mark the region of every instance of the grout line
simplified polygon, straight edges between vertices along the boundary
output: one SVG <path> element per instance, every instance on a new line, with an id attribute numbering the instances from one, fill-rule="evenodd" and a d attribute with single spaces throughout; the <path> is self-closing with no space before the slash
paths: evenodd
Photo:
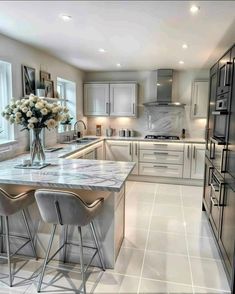
<path id="1" fill-rule="evenodd" d="M 148 240 L 149 240 L 150 230 L 151 223 L 153 212 L 154 207 L 156 198 L 157 192 L 159 188 L 159 184 L 156 184 L 155 190 L 154 192 L 154 196 L 153 203 L 150 214 L 148 228 L 147 238 L 146 239 L 144 251 L 144 255 L 143 259 L 142 264 L 140 275 L 139 283 L 138 286 L 137 293 L 139 293 L 140 289 L 142 276 L 143 272 L 144 264 L 146 255 Z"/>
<path id="2" fill-rule="evenodd" d="M 188 259 L 190 272 L 192 288 L 193 292 L 193 294 L 195 294 L 194 287 L 193 279 L 192 268 L 189 252 L 189 248 L 187 236 L 186 226 L 184 227 L 185 233 L 185 240 L 186 244 L 187 252 Z M 182 190 L 182 186 L 180 186 L 180 190 L 181 204 L 181 208 L 183 216 L 183 220 L 185 224 L 186 221 L 185 218 L 183 202 Z"/>

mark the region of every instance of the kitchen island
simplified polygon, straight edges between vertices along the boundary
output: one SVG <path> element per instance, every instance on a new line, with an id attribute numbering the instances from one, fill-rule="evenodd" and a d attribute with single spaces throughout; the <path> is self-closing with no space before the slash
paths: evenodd
<path id="1" fill-rule="evenodd" d="M 16 165 L 21 164 L 23 159 L 28 158 L 28 154 L 22 155 L 9 160 L 0 162 L 0 186 L 11 193 L 15 194 L 30 188 L 45 188 L 72 191 L 80 195 L 83 200 L 89 203 L 101 197 L 105 198 L 104 206 L 100 215 L 96 218 L 95 222 L 105 262 L 107 268 L 113 268 L 124 236 L 125 212 L 125 182 L 128 176 L 131 172 L 135 164 L 131 162 L 120 162 L 95 160 L 71 159 L 58 158 L 57 151 L 47 155 L 47 161 L 50 165 L 40 170 L 16 168 Z M 48 242 L 50 231 L 49 225 L 44 223 L 41 219 L 36 203 L 29 207 L 28 213 L 35 233 L 36 250 L 39 257 L 44 257 L 45 252 Z M 23 223 L 18 215 L 13 215 L 10 221 L 10 231 L 19 234 L 24 234 Z M 68 249 L 68 261 L 75 262 L 79 261 L 78 249 L 75 246 Z M 88 228 L 84 228 L 84 242 L 88 245 L 94 245 Z M 62 230 L 58 230 L 52 250 L 58 247 L 58 243 L 61 244 L 63 239 Z M 78 239 L 75 228 L 70 227 L 68 238 L 75 241 Z M 22 249 L 22 254 L 31 254 L 30 248 L 25 247 L 24 252 Z M 13 243 L 11 248 L 14 249 L 16 244 Z M 84 256 L 89 258 L 90 254 Z M 60 258 L 59 254 L 56 258 Z"/>

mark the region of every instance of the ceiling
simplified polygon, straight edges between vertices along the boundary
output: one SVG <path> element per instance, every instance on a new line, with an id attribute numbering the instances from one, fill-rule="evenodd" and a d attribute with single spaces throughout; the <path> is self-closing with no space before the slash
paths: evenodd
<path id="1" fill-rule="evenodd" d="M 110 70 L 151 70 L 159 68 L 187 69 L 192 68 L 209 68 L 223 52 L 235 42 L 235 1 L 99 1 L 0 1 L 0 33 L 4 34 L 39 48 L 81 69 L 89 71 Z M 193 15 L 189 10 L 192 3 L 200 6 L 199 14 Z M 59 16 L 62 13 L 72 16 L 71 22 L 63 22 Z M 182 43 L 188 43 L 188 49 L 182 49 Z M 103 48 L 108 52 L 100 53 L 98 48 Z M 179 64 L 180 59 L 184 61 L 183 65 Z M 117 67 L 117 63 L 121 63 L 121 67 Z"/>

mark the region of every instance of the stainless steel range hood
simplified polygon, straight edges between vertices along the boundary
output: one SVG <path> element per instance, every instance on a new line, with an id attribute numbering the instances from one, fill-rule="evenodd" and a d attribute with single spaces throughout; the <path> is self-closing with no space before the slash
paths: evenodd
<path id="1" fill-rule="evenodd" d="M 182 106 L 186 105 L 179 102 L 173 102 L 172 99 L 172 90 L 173 74 L 173 70 L 171 69 L 160 69 L 156 71 L 156 80 L 153 82 L 155 83 L 154 87 L 156 87 L 156 97 L 155 97 L 148 102 L 142 104 L 145 106 Z"/>

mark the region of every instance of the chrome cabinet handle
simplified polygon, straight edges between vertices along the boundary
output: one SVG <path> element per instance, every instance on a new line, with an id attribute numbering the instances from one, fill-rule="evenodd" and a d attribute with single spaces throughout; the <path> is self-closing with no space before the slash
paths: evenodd
<path id="1" fill-rule="evenodd" d="M 155 165 L 152 167 L 157 168 L 169 168 L 167 166 L 163 166 Z"/>
<path id="2" fill-rule="evenodd" d="M 162 147 L 168 147 L 168 144 L 160 144 L 154 143 L 153 145 L 159 146 Z"/>
<path id="3" fill-rule="evenodd" d="M 129 143 L 129 155 L 132 155 L 132 145 L 133 144 Z"/>
<path id="4" fill-rule="evenodd" d="M 110 103 L 106 102 L 106 113 L 109 114 L 109 104 Z"/>
<path id="5" fill-rule="evenodd" d="M 155 155 L 168 155 L 170 153 L 166 152 L 154 152 Z"/>
<path id="6" fill-rule="evenodd" d="M 187 157 L 189 160 L 190 152 L 190 146 L 188 144 L 187 151 Z"/>
<path id="7" fill-rule="evenodd" d="M 198 105 L 194 104 L 194 115 L 198 114 L 197 113 L 197 106 Z"/>
<path id="8" fill-rule="evenodd" d="M 194 145 L 193 153 L 193 157 L 195 160 L 196 154 L 196 147 Z"/>
<path id="9" fill-rule="evenodd" d="M 216 198 L 214 197 L 212 197 L 210 198 L 213 205 L 214 206 L 218 206 L 219 204 Z"/>
<path id="10" fill-rule="evenodd" d="M 138 154 L 138 143 L 135 143 L 135 153 L 137 157 Z"/>
<path id="11" fill-rule="evenodd" d="M 223 149 L 222 151 L 221 158 L 221 162 L 220 171 L 221 173 L 225 173 L 226 171 L 227 154 L 227 149 Z"/>
<path id="12" fill-rule="evenodd" d="M 135 114 L 135 103 L 133 103 L 133 114 Z"/>

